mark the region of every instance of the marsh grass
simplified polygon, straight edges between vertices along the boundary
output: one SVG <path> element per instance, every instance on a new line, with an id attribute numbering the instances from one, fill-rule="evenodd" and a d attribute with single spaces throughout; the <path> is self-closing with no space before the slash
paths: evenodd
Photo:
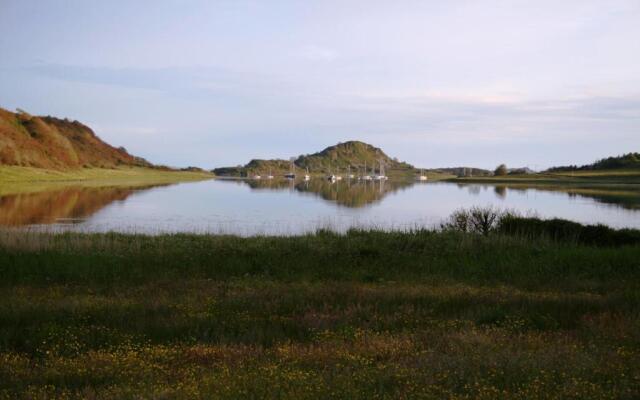
<path id="1" fill-rule="evenodd" d="M 218 235 L 160 235 L 92 234 L 3 231 L 0 236 L 0 398 L 362 398 L 581 398 L 638 398 L 640 388 L 640 245 L 596 246 L 539 235 L 511 235 L 496 231 L 489 235 L 415 229 L 401 232 L 354 230 L 341 234 L 326 230 L 297 237 L 241 237 Z"/>

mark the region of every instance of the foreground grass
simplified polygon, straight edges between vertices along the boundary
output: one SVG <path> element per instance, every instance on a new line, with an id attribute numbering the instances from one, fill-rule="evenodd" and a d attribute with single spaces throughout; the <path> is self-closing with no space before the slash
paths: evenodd
<path id="1" fill-rule="evenodd" d="M 638 398 L 640 387 L 640 246 L 594 247 L 529 238 L 428 232 L 394 233 L 353 231 L 343 236 L 327 232 L 292 238 L 188 235 L 144 236 L 112 234 L 44 234 L 9 231 L 0 233 L 0 381 L 0 398 L 448 398 Z"/>
<path id="2" fill-rule="evenodd" d="M 57 188 L 71 184 L 94 187 L 121 185 L 131 186 L 168 183 L 209 179 L 213 177 L 209 172 L 178 171 L 133 167 L 123 167 L 111 169 L 91 168 L 68 170 L 52 170 L 28 167 L 6 166 L 0 166 L 0 195 L 17 193 L 34 192 Z"/>

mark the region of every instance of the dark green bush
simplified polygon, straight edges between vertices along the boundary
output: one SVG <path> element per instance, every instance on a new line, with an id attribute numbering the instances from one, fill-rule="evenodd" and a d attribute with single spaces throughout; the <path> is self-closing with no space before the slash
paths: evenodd
<path id="1" fill-rule="evenodd" d="M 618 230 L 602 225 L 584 225 L 574 222 L 561 219 L 556 219 L 544 220 L 537 218 L 528 218 L 511 215 L 506 215 L 498 222 L 497 232 L 507 235 L 511 235 L 535 238 L 544 237 L 557 241 L 568 242 L 572 242 L 582 244 L 600 246 L 619 246 L 640 244 L 640 231 L 627 229 Z"/>

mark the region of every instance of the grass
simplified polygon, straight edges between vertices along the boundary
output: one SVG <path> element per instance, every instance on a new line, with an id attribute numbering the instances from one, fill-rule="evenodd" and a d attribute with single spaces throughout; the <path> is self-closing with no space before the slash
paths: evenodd
<path id="1" fill-rule="evenodd" d="M 547 238 L 423 231 L 405 232 L 352 231 L 342 235 L 324 231 L 299 237 L 250 237 L 195 235 L 52 234 L 9 230 L 0 233 L 0 381 L 0 398 L 232 398 L 434 398 L 516 398 L 632 399 L 640 395 L 640 246 L 598 247 Z"/>
<path id="2" fill-rule="evenodd" d="M 110 169 L 96 168 L 73 169 L 65 170 L 54 170 L 28 167 L 8 166 L 0 166 L 0 195 L 7 194 L 41 191 L 58 188 L 71 184 L 91 187 L 116 186 L 137 186 L 209 179 L 213 177 L 211 173 L 202 172 L 180 171 L 135 167 L 122 167 Z"/>
<path id="3" fill-rule="evenodd" d="M 541 184 L 561 184 L 565 185 L 570 184 L 609 185 L 640 184 L 640 169 L 616 169 L 613 170 L 575 171 L 565 172 L 543 173 L 516 175 L 493 176 L 487 177 L 464 177 L 451 179 L 451 181 L 460 182 L 512 183 Z"/>

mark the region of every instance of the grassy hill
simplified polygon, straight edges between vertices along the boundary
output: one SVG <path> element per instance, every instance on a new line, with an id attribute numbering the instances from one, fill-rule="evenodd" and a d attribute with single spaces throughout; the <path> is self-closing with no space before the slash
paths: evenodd
<path id="1" fill-rule="evenodd" d="M 410 164 L 393 159 L 384 153 L 381 149 L 360 141 L 349 141 L 344 143 L 340 143 L 313 154 L 300 156 L 294 163 L 301 168 L 309 168 L 310 171 L 320 171 L 324 172 L 335 171 L 336 169 L 345 170 L 350 166 L 353 172 L 358 169 L 364 170 L 365 164 L 369 171 L 373 168 L 378 172 L 381 161 L 387 172 L 396 171 L 411 171 L 415 168 Z"/>
<path id="2" fill-rule="evenodd" d="M 503 184 L 516 185 L 570 185 L 574 188 L 581 187 L 585 188 L 594 186 L 605 187 L 632 184 L 637 186 L 640 182 L 640 153 L 629 153 L 624 155 L 602 159 L 590 164 L 581 166 L 571 165 L 551 168 L 543 172 L 535 173 L 527 168 L 509 169 L 507 175 L 482 175 L 464 176 L 457 174 L 458 178 L 450 179 L 458 182 Z M 637 190 L 636 186 L 632 190 Z"/>
<path id="3" fill-rule="evenodd" d="M 640 153 L 630 153 L 619 156 L 610 157 L 596 161 L 595 163 L 581 166 L 572 165 L 568 166 L 563 166 L 550 168 L 547 172 L 559 172 L 582 171 L 593 171 L 616 170 L 640 170 Z"/>
<path id="4" fill-rule="evenodd" d="M 124 148 L 116 148 L 104 142 L 88 127 L 80 122 L 46 116 L 46 117 L 33 116 L 21 111 L 14 113 L 0 108 L 0 165 L 5 165 L 51 169 L 58 170 L 80 168 L 111 168 L 119 166 L 128 166 L 151 167 L 150 163 L 143 159 L 129 154 Z"/>
<path id="5" fill-rule="evenodd" d="M 489 176 L 493 175 L 493 172 L 488 170 L 470 167 L 453 167 L 451 168 L 439 168 L 435 171 L 439 171 L 445 174 L 453 175 L 459 177 L 482 177 Z"/>
<path id="6" fill-rule="evenodd" d="M 344 173 L 350 167 L 353 174 L 357 174 L 359 169 L 363 173 L 366 164 L 367 171 L 374 169 L 378 173 L 381 161 L 384 166 L 386 174 L 391 176 L 398 175 L 411 175 L 415 172 L 415 168 L 409 164 L 390 157 L 379 148 L 360 141 L 349 141 L 328 147 L 317 153 L 300 156 L 293 161 L 299 173 L 308 169 L 311 174 Z M 255 159 L 243 166 L 220 168 L 213 170 L 218 176 L 250 176 L 256 174 L 267 174 L 270 170 L 273 175 L 281 175 L 290 171 L 290 161 L 278 159 L 270 160 L 259 160 Z"/>

